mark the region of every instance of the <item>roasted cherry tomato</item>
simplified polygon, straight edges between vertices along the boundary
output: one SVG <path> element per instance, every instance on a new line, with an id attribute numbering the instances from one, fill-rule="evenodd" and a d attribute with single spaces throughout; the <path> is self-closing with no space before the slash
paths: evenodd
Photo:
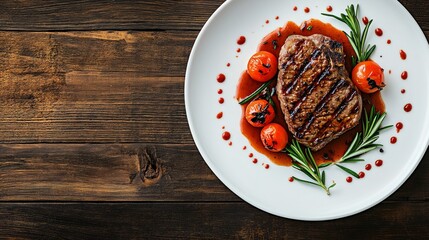
<path id="1" fill-rule="evenodd" d="M 256 53 L 249 59 L 247 67 L 247 71 L 251 78 L 257 81 L 261 82 L 265 82 L 271 79 L 276 75 L 277 71 L 277 59 L 272 53 L 265 51 L 261 51 Z"/>
<path id="2" fill-rule="evenodd" d="M 259 99 L 249 103 L 246 108 L 245 115 L 246 119 L 249 123 L 250 124 L 255 127 L 262 127 L 266 125 L 271 122 L 274 118 L 275 117 L 275 113 L 274 109 L 270 103 L 267 100 L 263 99 Z"/>
<path id="3" fill-rule="evenodd" d="M 385 87 L 383 69 L 376 63 L 372 61 L 364 61 L 359 63 L 353 68 L 352 75 L 352 80 L 357 87 L 364 93 L 373 93 Z"/>
<path id="4" fill-rule="evenodd" d="M 275 123 L 271 123 L 267 125 L 261 130 L 260 136 L 264 147 L 270 151 L 277 152 L 282 151 L 286 146 L 288 142 L 288 136 L 286 130 L 279 124 Z"/>

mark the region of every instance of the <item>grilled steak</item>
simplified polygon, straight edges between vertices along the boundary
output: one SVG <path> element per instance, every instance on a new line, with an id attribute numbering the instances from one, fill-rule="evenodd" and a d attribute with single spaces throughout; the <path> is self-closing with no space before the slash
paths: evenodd
<path id="1" fill-rule="evenodd" d="M 362 110 L 362 100 L 359 92 L 350 79 L 344 65 L 345 61 L 342 45 L 326 36 L 316 34 L 309 37 L 294 35 L 287 38 L 281 50 L 279 58 L 279 70 L 277 86 L 277 93 L 286 122 L 290 131 L 298 142 L 309 147 L 316 152 L 331 141 L 358 124 Z"/>

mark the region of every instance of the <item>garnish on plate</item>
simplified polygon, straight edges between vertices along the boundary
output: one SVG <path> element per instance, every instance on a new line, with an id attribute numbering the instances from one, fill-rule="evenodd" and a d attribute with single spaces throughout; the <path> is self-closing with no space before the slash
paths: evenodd
<path id="1" fill-rule="evenodd" d="M 299 178 L 293 176 L 292 178 L 300 182 L 301 182 L 321 187 L 330 196 L 330 189 L 336 185 L 335 181 L 328 187 L 326 186 L 325 171 L 320 172 L 320 168 L 317 164 L 309 148 L 305 148 L 305 150 L 302 150 L 301 145 L 294 139 L 290 145 L 286 147 L 286 151 L 293 160 L 292 164 L 293 168 L 294 168 L 302 172 L 306 175 L 311 179 L 310 181 Z"/>

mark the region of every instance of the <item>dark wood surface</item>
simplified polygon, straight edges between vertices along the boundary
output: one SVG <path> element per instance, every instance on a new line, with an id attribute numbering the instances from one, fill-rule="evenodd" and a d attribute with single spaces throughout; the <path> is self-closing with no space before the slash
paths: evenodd
<path id="1" fill-rule="evenodd" d="M 398 191 L 378 205 L 362 213 L 344 219 L 314 223 L 279 218 L 254 208 L 229 191 L 214 175 L 204 162 L 194 144 L 188 127 L 184 105 L 183 88 L 187 60 L 194 41 L 203 24 L 223 1 L 219 0 L 173 1 L 30 1 L 0 1 L 0 238 L 23 239 L 39 238 L 46 239 L 107 239 L 111 238 L 132 239 L 167 239 L 176 238 L 213 239 L 217 238 L 258 239 L 284 238 L 289 239 L 327 239 L 350 238 L 373 239 L 422 239 L 429 234 L 427 225 L 429 212 L 429 154 L 426 155 L 414 173 Z M 410 11 L 428 38 L 429 34 L 429 2 L 424 0 L 413 1 L 401 0 L 402 4 Z"/>

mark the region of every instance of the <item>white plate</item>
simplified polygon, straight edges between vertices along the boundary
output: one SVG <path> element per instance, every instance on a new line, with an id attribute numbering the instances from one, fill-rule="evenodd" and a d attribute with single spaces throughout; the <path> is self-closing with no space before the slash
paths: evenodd
<path id="1" fill-rule="evenodd" d="M 185 84 L 185 101 L 188 120 L 194 140 L 201 154 L 208 165 L 220 180 L 239 197 L 258 208 L 276 215 L 293 219 L 306 220 L 325 220 L 339 218 L 355 214 L 371 207 L 385 199 L 403 184 L 417 166 L 427 147 L 429 138 L 428 100 L 429 84 L 429 48 L 425 37 L 416 22 L 401 4 L 393 0 L 328 1 L 276 0 L 228 0 L 209 19 L 198 36 L 188 62 Z M 234 97 L 240 73 L 245 70 L 248 58 L 252 55 L 263 36 L 290 20 L 299 24 L 304 20 L 315 18 L 331 23 L 338 28 L 349 31 L 345 25 L 333 19 L 321 15 L 328 5 L 332 5 L 334 15 L 344 12 L 346 5 L 352 3 L 360 3 L 360 17 L 367 16 L 374 19 L 367 42 L 377 45 L 377 49 L 372 58 L 387 70 L 392 70 L 391 74 L 386 73 L 387 86 L 382 92 L 388 115 L 384 124 L 394 124 L 400 121 L 405 125 L 399 134 L 393 128 L 382 133 L 379 142 L 383 144 L 385 152 L 374 151 L 365 155 L 366 162 L 347 165 L 355 170 L 362 171 L 366 163 L 371 163 L 373 167 L 371 171 L 366 171 L 366 178 L 356 179 L 350 184 L 345 181 L 347 174 L 334 167 L 327 168 L 327 182 L 334 180 L 337 184 L 328 196 L 319 188 L 296 182 L 288 182 L 289 176 L 303 176 L 292 168 L 274 165 L 264 156 L 251 148 L 246 138 L 241 134 L 239 124 L 241 109 Z M 231 133 L 232 147 L 220 137 L 225 130 Z M 227 80 L 221 84 L 216 81 L 216 76 L 220 73 L 225 73 Z M 247 36 L 245 45 L 238 46 L 236 40 L 241 35 Z M 258 164 L 253 164 L 248 156 L 252 151 L 259 160 Z M 219 104 L 218 100 L 220 96 L 217 92 L 219 88 L 223 89 L 224 104 Z M 374 29 L 378 27 L 382 28 L 384 32 L 382 37 L 375 36 Z M 405 103 L 412 103 L 413 109 L 408 113 L 403 110 Z M 378 159 L 384 159 L 383 167 L 374 167 L 374 161 Z M 407 80 L 402 80 L 400 75 L 403 70 L 408 70 L 409 76 Z M 401 49 L 406 51 L 407 59 L 403 60 L 398 56 Z M 388 142 L 393 135 L 399 139 L 395 145 Z M 223 116 L 220 120 L 216 118 L 217 112 L 223 112 Z M 263 168 L 262 163 L 270 163 L 270 169 Z M 310 7 L 310 13 L 304 13 L 304 7 Z M 401 89 L 407 89 L 405 94 L 400 93 Z M 236 53 L 237 47 L 241 48 L 241 53 Z M 391 39 L 392 43 L 388 46 L 387 39 Z M 297 11 L 292 10 L 294 6 L 298 7 Z M 225 66 L 229 62 L 231 67 Z"/>

